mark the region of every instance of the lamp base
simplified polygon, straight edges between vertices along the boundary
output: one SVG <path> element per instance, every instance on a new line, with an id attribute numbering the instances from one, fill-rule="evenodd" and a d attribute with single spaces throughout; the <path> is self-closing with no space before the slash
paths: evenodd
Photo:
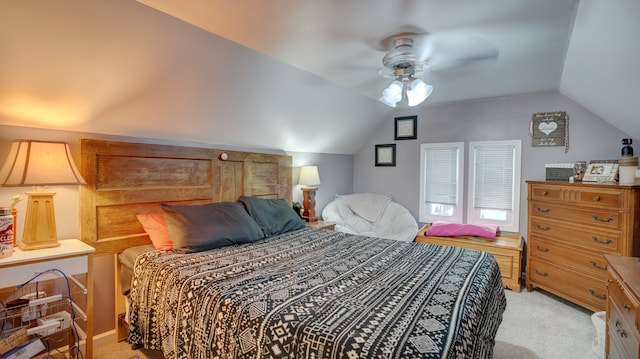
<path id="1" fill-rule="evenodd" d="M 25 222 L 22 240 L 19 246 L 22 250 L 33 250 L 60 246 L 57 240 L 53 198 L 56 192 L 38 191 L 25 193 L 29 196 L 25 216 Z"/>
<path id="2" fill-rule="evenodd" d="M 302 216 L 303 219 L 308 222 L 313 222 L 318 220 L 315 210 L 315 195 L 318 188 L 308 187 L 302 187 L 301 189 L 303 193 L 303 206 L 304 208 Z"/>

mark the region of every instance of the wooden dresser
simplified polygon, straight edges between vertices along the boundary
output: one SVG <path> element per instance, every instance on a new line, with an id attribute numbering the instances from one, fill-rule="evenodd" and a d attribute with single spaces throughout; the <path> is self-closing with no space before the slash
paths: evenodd
<path id="1" fill-rule="evenodd" d="M 608 265 L 608 295 L 606 313 L 606 357 L 611 359 L 626 358 L 640 358 L 640 259 L 635 257 L 605 255 Z"/>
<path id="2" fill-rule="evenodd" d="M 528 292 L 537 286 L 577 304 L 594 311 L 604 311 L 606 303 L 607 264 L 603 254 L 615 254 L 627 256 L 640 256 L 640 185 L 626 185 L 590 183 L 546 182 L 528 181 L 528 220 L 526 285 Z"/>

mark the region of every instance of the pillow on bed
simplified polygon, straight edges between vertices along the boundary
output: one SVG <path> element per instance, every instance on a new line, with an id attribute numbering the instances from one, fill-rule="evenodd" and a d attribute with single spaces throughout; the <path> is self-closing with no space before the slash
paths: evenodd
<path id="1" fill-rule="evenodd" d="M 300 229 L 305 227 L 304 223 L 300 217 L 284 199 L 267 199 L 255 197 L 242 196 L 238 199 L 245 207 L 250 216 L 256 221 L 263 231 L 265 236 L 268 237 L 277 235 Z"/>
<path id="2" fill-rule="evenodd" d="M 498 225 L 492 224 L 461 224 L 442 221 L 434 221 L 428 229 L 425 234 L 429 236 L 466 236 L 464 235 L 476 236 L 493 239 L 495 238 L 498 230 Z"/>
<path id="3" fill-rule="evenodd" d="M 136 216 L 145 231 L 149 236 L 152 243 L 156 250 L 168 251 L 173 248 L 173 243 L 164 219 L 163 215 L 159 213 L 152 213 L 148 214 L 139 214 Z"/>
<path id="4" fill-rule="evenodd" d="M 164 218 L 173 242 L 174 250 L 184 253 L 189 253 L 207 250 L 236 244 L 249 243 L 265 238 L 262 231 L 256 222 L 249 216 L 241 203 L 237 202 L 221 202 L 199 205 L 173 205 L 162 203 L 160 205 L 164 212 Z"/>

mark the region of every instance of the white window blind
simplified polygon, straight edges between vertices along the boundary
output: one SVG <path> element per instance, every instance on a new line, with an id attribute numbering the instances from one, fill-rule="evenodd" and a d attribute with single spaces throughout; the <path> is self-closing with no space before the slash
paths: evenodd
<path id="1" fill-rule="evenodd" d="M 473 205 L 477 208 L 488 208 L 495 209 L 510 210 L 513 205 L 514 167 L 515 147 L 510 144 L 498 144 L 494 145 L 484 145 L 476 146 L 474 152 L 475 173 Z"/>
<path id="2" fill-rule="evenodd" d="M 446 204 L 457 204 L 457 188 L 459 179 L 457 175 L 458 169 L 458 148 L 453 147 L 444 147 L 440 148 L 430 148 L 425 150 L 425 196 L 425 201 L 430 202 Z"/>
<path id="3" fill-rule="evenodd" d="M 464 172 L 463 160 L 464 142 L 446 143 L 421 144 L 421 163 L 419 221 L 428 223 L 440 220 L 462 223 L 463 211 L 463 194 L 462 187 Z"/>
<path id="4" fill-rule="evenodd" d="M 521 140 L 512 141 L 486 141 L 469 143 L 469 172 L 468 189 L 470 201 L 467 205 L 467 223 L 486 224 L 484 223 L 498 224 L 502 231 L 518 231 L 519 223 L 519 209 L 521 165 Z"/>

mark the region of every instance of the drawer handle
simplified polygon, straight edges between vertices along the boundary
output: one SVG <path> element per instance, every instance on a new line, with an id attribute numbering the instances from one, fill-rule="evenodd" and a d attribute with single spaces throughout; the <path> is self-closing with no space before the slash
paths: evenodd
<path id="1" fill-rule="evenodd" d="M 592 236 L 592 239 L 597 242 L 603 244 L 609 244 L 613 242 L 614 241 L 610 239 L 604 240 L 606 241 L 600 240 L 595 236 Z"/>
<path id="2" fill-rule="evenodd" d="M 595 201 L 599 201 L 601 199 L 600 196 L 597 195 L 593 197 L 594 202 Z"/>
<path id="3" fill-rule="evenodd" d="M 551 227 L 549 226 L 545 226 L 543 227 L 538 224 L 536 224 L 536 228 L 540 229 L 538 230 L 542 230 L 546 231 L 551 229 Z"/>
<path id="4" fill-rule="evenodd" d="M 598 295 L 593 289 L 589 289 L 590 294 L 597 298 L 602 299 L 606 299 L 606 294 Z"/>
<path id="5" fill-rule="evenodd" d="M 543 191 L 541 194 L 543 195 L 541 196 L 547 196 L 548 194 L 548 192 L 547 191 Z"/>
<path id="6" fill-rule="evenodd" d="M 606 270 L 607 268 L 606 266 L 602 266 L 598 265 L 595 261 L 590 261 L 591 265 L 596 268 L 603 270 Z"/>
<path id="7" fill-rule="evenodd" d="M 544 213 L 548 213 L 552 210 L 549 208 L 545 209 L 539 208 L 541 207 L 536 207 L 536 211 Z"/>
<path id="8" fill-rule="evenodd" d="M 605 219 L 601 219 L 598 215 L 594 215 L 591 217 L 595 220 L 602 222 L 609 222 L 613 221 L 613 218 L 609 217 Z"/>
<path id="9" fill-rule="evenodd" d="M 544 277 L 548 276 L 548 273 L 546 272 L 543 273 L 538 270 L 539 269 L 534 269 L 535 273 L 539 275 Z"/>
<path id="10" fill-rule="evenodd" d="M 548 252 L 549 250 L 549 248 L 543 248 L 538 245 L 536 245 L 536 249 L 543 252 Z"/>
<path id="11" fill-rule="evenodd" d="M 627 336 L 626 332 L 621 326 L 622 323 L 618 320 L 616 320 L 615 325 L 617 333 L 621 336 L 620 337 L 624 338 Z"/>

